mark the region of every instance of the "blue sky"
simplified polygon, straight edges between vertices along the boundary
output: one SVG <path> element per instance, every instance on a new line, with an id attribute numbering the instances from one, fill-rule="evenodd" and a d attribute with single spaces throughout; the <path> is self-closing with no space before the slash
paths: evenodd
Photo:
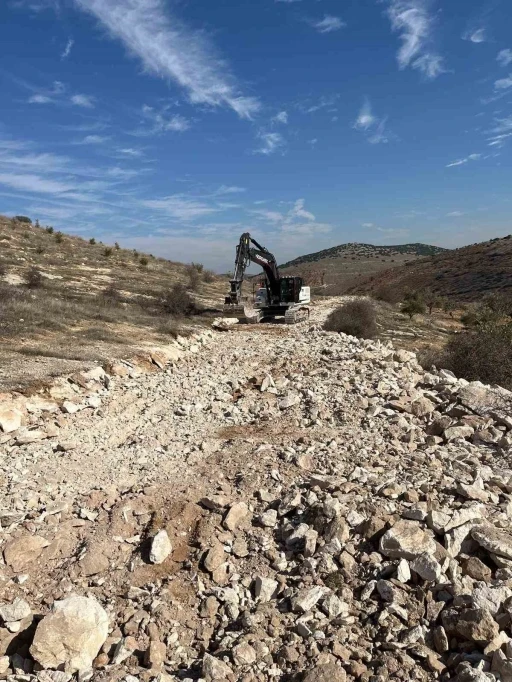
<path id="1" fill-rule="evenodd" d="M 216 0 L 3 0 L 0 7 L 0 89 L 0 214 L 27 214 L 59 229 L 184 261 L 195 260 L 221 270 L 229 268 L 240 232 L 249 230 L 282 260 L 348 241 L 388 244 L 421 241 L 452 247 L 510 233 L 512 170 L 512 3 L 502 0 Z"/>

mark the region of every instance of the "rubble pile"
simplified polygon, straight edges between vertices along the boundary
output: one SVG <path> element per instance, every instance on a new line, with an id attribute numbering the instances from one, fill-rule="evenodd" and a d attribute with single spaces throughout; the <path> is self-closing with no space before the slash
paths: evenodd
<path id="1" fill-rule="evenodd" d="M 145 393 L 170 380 L 167 419 L 175 425 L 173 445 L 205 456 L 190 463 L 185 496 L 177 493 L 181 473 L 173 479 L 160 456 L 152 461 L 153 440 L 137 442 L 137 456 L 146 448 L 147 456 L 138 484 L 122 487 L 111 479 L 86 492 L 70 480 L 71 496 L 49 499 L 48 487 L 32 482 L 22 495 L 9 488 L 10 507 L 0 512 L 3 587 L 0 608 L 0 677 L 13 682 L 86 680 L 246 682 L 384 682 L 388 680 L 447 680 L 489 682 L 512 679 L 512 394 L 504 389 L 460 380 L 445 370 L 424 371 L 410 352 L 305 326 L 276 336 L 223 331 L 200 353 L 180 370 L 146 378 Z M 29 455 L 37 446 L 33 443 L 9 451 Z M 162 429 L 162 421 L 148 420 L 143 429 Z M 200 447 L 216 434 L 217 448 Z"/>

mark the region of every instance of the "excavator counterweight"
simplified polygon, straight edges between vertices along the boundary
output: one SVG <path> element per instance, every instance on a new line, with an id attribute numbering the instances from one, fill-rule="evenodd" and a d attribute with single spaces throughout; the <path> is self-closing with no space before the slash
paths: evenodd
<path id="1" fill-rule="evenodd" d="M 264 319 L 282 316 L 289 325 L 300 321 L 309 315 L 309 310 L 306 306 L 310 301 L 310 288 L 305 286 L 302 277 L 281 277 L 274 255 L 259 243 L 248 233 L 243 233 L 236 249 L 235 267 L 233 277 L 230 281 L 230 293 L 225 297 L 224 317 L 238 318 L 240 322 L 251 323 L 257 323 Z M 265 285 L 258 290 L 255 303 L 245 300 L 242 294 L 242 288 L 245 272 L 250 262 L 254 262 L 262 267 L 265 275 Z"/>

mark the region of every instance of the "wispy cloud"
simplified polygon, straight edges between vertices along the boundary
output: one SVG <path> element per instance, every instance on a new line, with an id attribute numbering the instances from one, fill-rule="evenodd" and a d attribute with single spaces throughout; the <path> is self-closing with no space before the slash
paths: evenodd
<path id="1" fill-rule="evenodd" d="M 39 193 L 59 194 L 73 190 L 77 187 L 71 184 L 42 177 L 40 175 L 30 174 L 0 173 L 0 184 L 13 188 L 13 189 Z"/>
<path id="2" fill-rule="evenodd" d="M 364 133 L 367 140 L 372 144 L 387 143 L 391 136 L 386 130 L 386 118 L 380 119 L 373 114 L 371 104 L 369 99 L 366 97 L 360 111 L 353 125 L 355 129 Z"/>
<path id="3" fill-rule="evenodd" d="M 457 210 L 449 212 L 446 215 L 446 217 L 461 217 L 465 215 L 465 213 Z"/>
<path id="4" fill-rule="evenodd" d="M 141 112 L 143 117 L 149 124 L 149 126 L 141 127 L 131 133 L 140 136 L 160 134 L 167 132 L 186 132 L 191 126 L 191 121 L 180 114 L 174 113 L 170 114 L 168 113 L 171 106 L 165 106 L 159 111 L 148 105 L 143 105 Z"/>
<path id="5" fill-rule="evenodd" d="M 195 104 L 205 104 L 213 107 L 226 106 L 232 109 L 242 118 L 250 118 L 261 108 L 258 99 L 242 95 L 239 85 L 224 61 L 218 57 L 215 49 L 204 33 L 194 32 L 169 14 L 164 0 L 75 0 L 78 6 L 94 15 L 110 32 L 113 36 L 121 40 L 128 50 L 139 58 L 147 71 L 165 79 L 170 78 L 187 91 L 190 101 Z"/>
<path id="6" fill-rule="evenodd" d="M 63 51 L 61 54 L 61 59 L 66 59 L 69 55 L 74 44 L 74 40 L 71 38 L 69 38 Z"/>
<path id="7" fill-rule="evenodd" d="M 71 96 L 70 100 L 72 104 L 82 107 L 87 108 L 94 108 L 94 97 L 82 94 L 77 94 Z"/>
<path id="8" fill-rule="evenodd" d="M 76 144 L 91 145 L 104 143 L 110 139 L 108 136 L 92 135 L 87 135 L 81 140 Z"/>
<path id="9" fill-rule="evenodd" d="M 288 113 L 285 111 L 280 111 L 279 113 L 274 116 L 272 120 L 274 123 L 281 124 L 287 124 L 288 122 Z"/>
<path id="10" fill-rule="evenodd" d="M 368 222 L 364 223 L 362 223 L 362 227 L 367 228 L 372 228 L 374 227 L 374 223 Z"/>
<path id="11" fill-rule="evenodd" d="M 495 125 L 489 132 L 491 136 L 488 139 L 489 146 L 502 148 L 508 139 L 509 140 L 512 136 L 512 116 L 511 116 L 499 119 L 495 119 Z"/>
<path id="12" fill-rule="evenodd" d="M 165 213 L 173 219 L 185 221 L 191 221 L 198 218 L 216 213 L 223 209 L 198 198 L 197 199 L 183 194 L 176 194 L 160 199 L 141 201 L 142 205 L 152 209 L 157 209 Z"/>
<path id="13" fill-rule="evenodd" d="M 495 81 L 494 86 L 496 90 L 506 90 L 512 87 L 512 74 L 509 74 L 509 76 L 502 79 L 499 79 Z"/>
<path id="14" fill-rule="evenodd" d="M 506 67 L 507 66 L 512 63 L 512 49 L 503 49 L 498 53 L 497 58 L 496 58 L 500 66 Z"/>
<path id="15" fill-rule="evenodd" d="M 257 154 L 270 155 L 278 152 L 282 152 L 285 146 L 285 139 L 280 133 L 276 132 L 260 131 L 257 136 L 260 142 L 260 146 L 253 152 Z"/>
<path id="16" fill-rule="evenodd" d="M 473 153 L 463 158 L 450 163 L 445 166 L 448 167 L 452 167 L 464 165 L 471 161 L 474 161 L 480 159 L 482 155 L 478 153 Z"/>
<path id="17" fill-rule="evenodd" d="M 486 29 L 482 27 L 470 30 L 465 32 L 462 37 L 463 39 L 471 42 L 477 44 L 485 42 L 487 38 L 486 33 Z"/>
<path id="18" fill-rule="evenodd" d="M 237 186 L 232 186 L 222 185 L 216 190 L 215 195 L 220 195 L 233 194 L 242 193 L 246 191 L 246 188 Z"/>
<path id="19" fill-rule="evenodd" d="M 316 21 L 312 21 L 311 24 L 318 32 L 323 33 L 328 33 L 339 30 L 347 25 L 339 17 L 326 14 L 323 19 Z"/>
<path id="20" fill-rule="evenodd" d="M 317 233 L 323 233 L 331 231 L 332 227 L 330 224 L 317 222 L 314 214 L 305 209 L 305 200 L 301 198 L 294 201 L 290 209 L 285 212 L 263 209 L 253 209 L 249 211 L 250 214 L 263 221 L 272 223 L 276 229 L 283 233 L 290 234 L 311 235 Z"/>
<path id="21" fill-rule="evenodd" d="M 121 148 L 117 150 L 118 153 L 123 155 L 127 157 L 138 158 L 142 156 L 143 156 L 143 152 L 141 150 L 132 148 Z"/>
<path id="22" fill-rule="evenodd" d="M 399 68 L 403 69 L 409 66 L 420 71 L 429 79 L 433 79 L 444 72 L 443 59 L 433 48 L 433 31 L 435 23 L 434 18 L 429 12 L 430 0 L 388 0 L 389 7 L 387 12 L 391 22 L 392 29 L 400 34 L 402 45 L 397 55 Z"/>

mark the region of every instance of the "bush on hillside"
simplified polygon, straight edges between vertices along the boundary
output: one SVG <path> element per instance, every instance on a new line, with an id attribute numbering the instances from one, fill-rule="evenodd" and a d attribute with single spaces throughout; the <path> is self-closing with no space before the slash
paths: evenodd
<path id="1" fill-rule="evenodd" d="M 364 300 L 354 300 L 347 303 L 333 311 L 327 318 L 324 325 L 324 330 L 331 331 L 342 332 L 360 338 L 373 338 L 377 335 L 376 312 L 374 306 L 370 301 Z"/>
<path id="2" fill-rule="evenodd" d="M 177 316 L 193 316 L 197 311 L 197 307 L 193 299 L 188 292 L 186 287 L 182 284 L 177 284 L 170 289 L 165 291 L 161 296 L 161 307 L 165 313 Z"/>
<path id="3" fill-rule="evenodd" d="M 30 289 L 35 289 L 44 287 L 44 278 L 41 272 L 34 267 L 31 267 L 27 272 L 24 277 L 26 286 Z"/>
<path id="4" fill-rule="evenodd" d="M 57 243 L 62 243 L 64 239 L 64 236 L 62 232 L 58 231 L 59 232 L 55 233 L 55 239 Z"/>
<path id="5" fill-rule="evenodd" d="M 189 280 L 189 286 L 192 291 L 196 291 L 199 287 L 202 277 L 202 268 L 201 264 L 190 263 L 187 267 L 187 272 Z M 198 266 L 201 266 L 199 270 Z"/>
<path id="6" fill-rule="evenodd" d="M 397 288 L 390 285 L 383 285 L 375 291 L 374 296 L 377 300 L 389 303 L 395 305 L 401 301 L 401 295 Z"/>
<path id="7" fill-rule="evenodd" d="M 19 222 L 23 223 L 32 224 L 32 220 L 27 216 L 21 215 L 16 215 L 18 216 L 14 216 L 14 219 Z"/>
<path id="8" fill-rule="evenodd" d="M 143 256 L 139 259 L 140 266 L 141 265 L 144 267 L 148 266 L 149 260 L 147 257 Z"/>
<path id="9" fill-rule="evenodd" d="M 472 381 L 480 381 L 486 384 L 497 384 L 512 390 L 512 324 L 502 324 L 470 329 L 457 334 L 452 337 L 443 350 L 426 354 L 421 363 L 426 369 L 433 365 L 451 370 L 459 377 Z"/>
<path id="10" fill-rule="evenodd" d="M 54 230 L 53 226 L 47 226 L 45 229 L 45 231 L 49 234 L 53 234 Z"/>
<path id="11" fill-rule="evenodd" d="M 4 278 L 7 274 L 7 267 L 4 263 L 0 263 L 0 279 Z"/>

